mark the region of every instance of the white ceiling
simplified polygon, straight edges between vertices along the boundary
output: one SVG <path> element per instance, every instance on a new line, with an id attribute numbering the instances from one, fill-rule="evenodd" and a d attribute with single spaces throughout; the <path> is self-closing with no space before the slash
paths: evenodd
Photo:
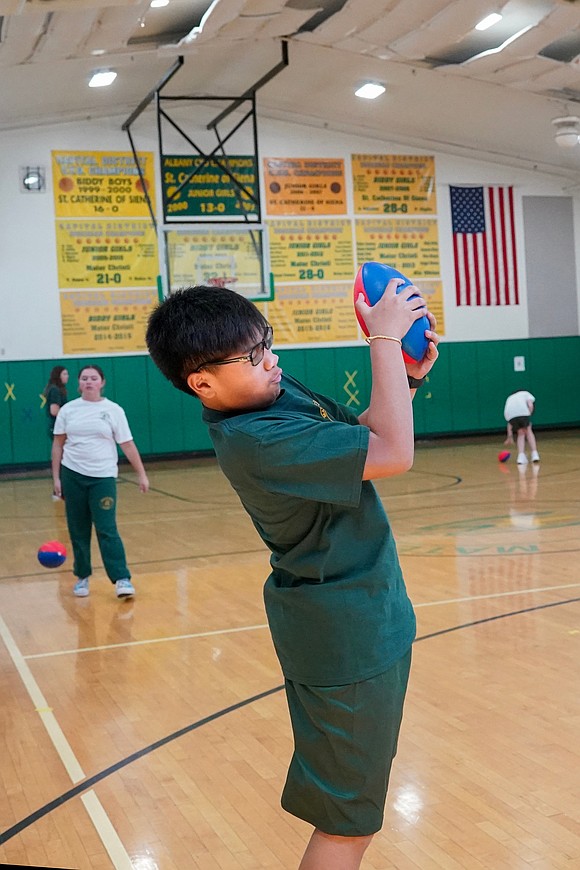
<path id="1" fill-rule="evenodd" d="M 555 144 L 552 118 L 580 114 L 580 0 L 313 0 L 171 0 L 167 8 L 151 9 L 148 0 L 0 0 L 0 130 L 101 116 L 128 116 L 181 54 L 186 61 L 163 93 L 237 96 L 251 87 L 282 60 L 282 39 L 288 40 L 289 64 L 258 91 L 258 117 L 294 120 L 405 144 L 532 167 L 580 182 L 580 145 L 566 150 Z M 374 102 L 354 97 L 354 88 L 367 78 L 385 83 L 387 92 Z M 86 85 L 91 70 L 111 66 L 119 74 L 110 88 L 91 89 Z M 503 12 L 503 21 L 486 32 L 474 31 L 475 24 L 491 11 Z M 522 34 L 499 52 L 493 50 L 517 33 Z"/>

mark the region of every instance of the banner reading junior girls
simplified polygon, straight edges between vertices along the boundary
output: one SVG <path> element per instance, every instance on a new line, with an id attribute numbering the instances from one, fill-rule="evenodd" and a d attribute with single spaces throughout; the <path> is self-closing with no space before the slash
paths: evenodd
<path id="1" fill-rule="evenodd" d="M 440 268 L 438 238 L 438 227 L 436 219 L 418 217 L 414 219 L 363 219 L 355 221 L 357 262 L 362 263 L 368 261 L 379 261 L 399 270 L 412 280 L 422 277 L 431 277 L 435 278 L 440 276 Z"/>
<path id="2" fill-rule="evenodd" d="M 352 282 L 346 283 L 335 282 L 322 284 L 305 283 L 277 286 L 275 300 L 268 303 L 267 316 L 274 329 L 276 343 L 289 344 L 356 341 L 358 337 L 358 328 L 353 309 Z"/>
<path id="3" fill-rule="evenodd" d="M 218 155 L 212 159 L 204 156 L 162 155 L 162 182 L 166 207 L 165 219 L 180 218 L 187 222 L 187 218 L 216 219 L 227 217 L 237 217 L 244 219 L 257 218 L 258 213 L 257 200 L 258 176 L 255 157 L 251 155 Z"/>
<path id="4" fill-rule="evenodd" d="M 365 214 L 436 214 L 435 174 L 434 158 L 430 156 L 381 154 L 377 155 L 352 154 L 352 163 L 354 207 L 356 213 Z"/>
<path id="5" fill-rule="evenodd" d="M 58 274 L 60 288 L 111 286 L 135 287 L 142 286 L 155 286 L 158 269 L 157 243 L 156 232 L 149 221 L 96 221 L 56 221 L 56 230 Z"/>
<path id="6" fill-rule="evenodd" d="M 276 220 L 268 223 L 270 246 L 270 263 L 276 282 L 283 282 L 329 280 L 352 280 L 354 272 L 352 233 L 350 220 L 329 218 L 310 220 Z"/>
<path id="7" fill-rule="evenodd" d="M 445 336 L 444 306 L 443 308 L 443 286 L 441 280 L 419 279 L 417 283 L 427 303 L 428 308 L 435 316 L 437 322 L 436 331 L 441 336 Z"/>
<path id="8" fill-rule="evenodd" d="M 109 290 L 60 292 L 63 339 L 63 353 L 68 354 L 105 353 L 145 351 L 145 333 L 149 315 L 157 302 L 157 291 L 150 289 L 135 289 L 131 290 Z"/>
<path id="9" fill-rule="evenodd" d="M 96 152 L 86 151 L 76 152 L 52 151 L 52 166 L 55 213 L 57 217 L 149 217 L 149 211 L 141 180 L 131 152 Z M 141 170 L 150 199 L 155 209 L 154 188 L 154 170 L 153 153 L 143 152 L 138 154 Z"/>
<path id="10" fill-rule="evenodd" d="M 263 163 L 267 210 L 270 215 L 292 215 L 315 214 L 323 215 L 346 214 L 347 207 L 344 163 L 343 159 L 315 158 L 264 158 Z"/>

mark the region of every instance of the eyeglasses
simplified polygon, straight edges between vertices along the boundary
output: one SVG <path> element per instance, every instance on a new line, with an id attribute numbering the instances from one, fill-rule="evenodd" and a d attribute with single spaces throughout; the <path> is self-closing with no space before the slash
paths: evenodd
<path id="1" fill-rule="evenodd" d="M 273 342 L 273 330 L 271 326 L 268 326 L 263 339 L 259 343 L 252 347 L 248 354 L 234 358 L 222 360 L 213 360 L 205 362 L 199 365 L 195 370 L 195 373 L 206 367 L 211 366 L 219 366 L 239 362 L 250 362 L 254 367 L 260 364 L 264 357 L 264 353 L 266 349 L 271 349 Z"/>

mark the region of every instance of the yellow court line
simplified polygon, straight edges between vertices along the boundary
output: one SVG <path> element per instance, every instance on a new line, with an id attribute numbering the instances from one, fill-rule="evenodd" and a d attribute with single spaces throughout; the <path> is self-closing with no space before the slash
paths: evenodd
<path id="1" fill-rule="evenodd" d="M 75 784 L 83 780 L 85 775 L 51 708 L 47 702 L 4 620 L 0 617 L 0 636 L 39 716 L 45 727 L 52 743 L 71 780 Z M 110 858 L 115 870 L 132 870 L 133 864 L 110 820 L 94 791 L 90 789 L 81 799 L 98 835 Z"/>

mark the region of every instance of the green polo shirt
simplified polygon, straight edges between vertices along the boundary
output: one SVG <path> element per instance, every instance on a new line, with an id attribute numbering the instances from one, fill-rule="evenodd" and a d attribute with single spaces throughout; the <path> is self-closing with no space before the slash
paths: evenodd
<path id="1" fill-rule="evenodd" d="M 50 405 L 55 404 L 61 407 L 67 402 L 67 398 L 57 386 L 51 385 L 46 394 L 45 410 L 48 418 L 49 434 L 52 435 L 56 418 L 51 415 L 50 410 Z"/>
<path id="2" fill-rule="evenodd" d="M 223 413 L 204 408 L 203 412 L 219 463 L 271 553 L 271 571 L 264 588 L 265 605 L 273 642 L 286 678 L 310 685 L 339 685 L 365 680 L 387 670 L 407 652 L 415 636 L 415 617 L 406 591 L 389 522 L 372 482 L 362 480 L 370 431 L 359 423 L 353 411 L 329 398 L 313 393 L 289 376 L 283 374 L 280 397 L 269 408 L 248 412 Z"/>

